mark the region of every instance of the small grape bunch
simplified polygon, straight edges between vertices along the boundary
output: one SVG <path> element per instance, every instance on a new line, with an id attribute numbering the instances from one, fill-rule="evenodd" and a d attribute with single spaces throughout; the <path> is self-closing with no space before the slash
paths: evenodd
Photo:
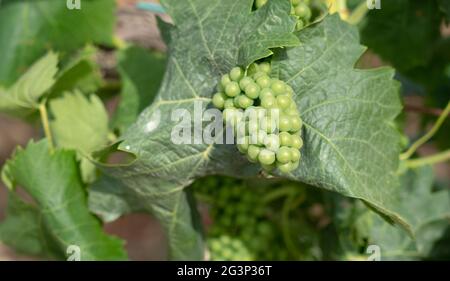
<path id="1" fill-rule="evenodd" d="M 293 97 L 294 93 L 293 89 L 283 81 L 270 77 L 271 69 L 270 63 L 265 62 L 258 64 L 254 63 L 245 71 L 239 67 L 235 67 L 227 74 L 223 75 L 218 86 L 219 92 L 213 96 L 212 102 L 215 107 L 223 111 L 223 117 L 225 124 L 232 127 L 236 136 L 238 150 L 247 156 L 248 161 L 255 163 L 259 162 L 264 169 L 270 172 L 276 168 L 282 173 L 288 173 L 297 168 L 301 157 L 300 150 L 303 145 L 301 130 L 303 123 Z"/>
<path id="2" fill-rule="evenodd" d="M 208 238 L 208 247 L 210 251 L 210 259 L 213 261 L 250 261 L 255 260 L 251 254 L 244 243 L 238 238 L 225 235 L 215 238 Z"/>
<path id="3" fill-rule="evenodd" d="M 291 4 L 291 14 L 295 15 L 297 18 L 296 30 L 300 30 L 301 29 L 305 26 L 309 24 L 312 16 L 312 12 L 310 6 L 310 0 L 290 0 Z"/>
<path id="4" fill-rule="evenodd" d="M 295 16 L 297 19 L 296 30 L 300 30 L 301 29 L 308 24 L 309 24 L 312 16 L 312 12 L 310 6 L 310 0 L 289 0 L 291 4 L 291 14 Z M 260 8 L 268 2 L 268 0 L 255 0 L 255 5 L 256 9 Z"/>

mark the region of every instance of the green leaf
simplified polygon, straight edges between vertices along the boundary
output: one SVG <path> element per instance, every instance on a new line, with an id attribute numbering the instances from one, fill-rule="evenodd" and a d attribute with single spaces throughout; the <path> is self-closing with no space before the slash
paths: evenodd
<path id="1" fill-rule="evenodd" d="M 99 44 L 112 45 L 112 40 L 115 23 L 115 1 L 106 0 L 82 1 L 82 10 L 69 10 L 66 5 L 66 1 L 43 0 L 35 1 L 18 0 L 4 2 L 0 7 L 0 62 L 0 83 L 9 86 L 26 70 L 31 63 L 51 49 L 63 53 L 75 50 L 90 42 Z"/>
<path id="2" fill-rule="evenodd" d="M 81 162 L 81 171 L 84 182 L 93 182 L 95 179 L 96 166 L 88 159 L 91 153 L 104 147 L 109 141 L 108 115 L 102 101 L 95 95 L 86 96 L 77 90 L 72 93 L 67 92 L 61 97 L 56 99 L 52 99 L 49 104 L 53 118 L 50 122 L 51 131 L 57 146 L 62 148 L 73 149 L 79 152 L 78 157 Z"/>
<path id="3" fill-rule="evenodd" d="M 385 60 L 393 64 L 399 71 L 404 72 L 416 67 L 425 66 L 432 57 L 433 47 L 434 43 L 441 37 L 440 33 L 441 15 L 436 1 L 408 0 L 399 0 L 395 1 L 384 1 L 382 4 L 382 9 L 369 11 L 366 24 L 363 27 L 361 32 L 362 42 L 371 48 Z"/>
<path id="4" fill-rule="evenodd" d="M 77 89 L 84 93 L 92 93 L 96 92 L 98 88 L 102 86 L 104 83 L 99 64 L 96 61 L 96 57 L 98 50 L 92 46 L 87 46 L 81 50 L 64 62 L 60 72 L 58 73 L 56 82 L 51 91 L 51 96 L 53 97 L 61 94 L 67 91 L 72 91 Z"/>
<path id="5" fill-rule="evenodd" d="M 13 85 L 9 89 L 5 90 L 0 89 L 0 111 L 14 116 L 25 117 L 35 111 L 39 106 L 39 99 L 52 87 L 55 82 L 55 76 L 58 70 L 57 66 L 58 62 L 58 56 L 50 51 L 48 54 L 39 60 Z"/>
<path id="6" fill-rule="evenodd" d="M 254 61 L 272 54 L 270 48 L 298 45 L 298 39 L 291 33 L 295 27 L 295 20 L 289 16 L 290 6 L 289 1 L 279 0 L 272 1 L 257 11 L 251 12 L 253 0 L 235 0 L 231 1 L 213 0 L 168 0 L 162 2 L 176 25 L 170 27 L 166 23 L 163 32 L 166 38 L 170 35 L 169 57 L 165 76 L 155 102 L 143 112 L 138 120 L 125 134 L 125 140 L 120 146 L 121 150 L 132 152 L 138 157 L 132 165 L 106 169 L 118 183 L 113 188 L 122 194 L 130 194 L 124 198 L 132 198 L 127 203 L 113 204 L 108 211 L 116 216 L 129 210 L 128 206 L 143 206 L 160 219 L 168 233 L 171 259 L 203 259 L 203 249 L 198 228 L 192 222 L 197 220 L 195 208 L 191 208 L 189 190 L 182 190 L 196 177 L 212 173 L 246 176 L 255 175 L 259 169 L 248 164 L 233 145 L 176 145 L 171 142 L 171 130 L 176 123 L 171 118 L 171 112 L 179 107 L 193 112 L 194 106 L 206 107 L 221 75 L 236 65 L 245 66 Z M 99 197 L 94 200 L 91 195 L 91 209 L 98 210 L 97 205 L 105 205 Z M 100 188 L 95 192 L 103 192 L 105 197 L 112 189 Z"/>
<path id="7" fill-rule="evenodd" d="M 116 238 L 108 236 L 103 232 L 102 227 L 98 220 L 89 213 L 86 198 L 86 194 L 79 174 L 75 151 L 63 150 L 49 151 L 48 142 L 44 140 L 37 143 L 30 142 L 25 150 L 19 148 L 15 153 L 14 158 L 6 163 L 6 177 L 10 178 L 8 182 L 14 184 L 9 188 L 13 189 L 20 186 L 34 200 L 34 204 L 19 203 L 14 197 L 10 203 L 10 215 L 0 229 L 0 236 L 4 242 L 13 246 L 20 244 L 23 251 L 27 249 L 27 245 L 31 246 L 30 253 L 42 253 L 46 256 L 62 259 L 66 258 L 66 250 L 69 245 L 77 245 L 81 251 L 81 260 L 121 260 L 126 258 L 122 242 Z M 23 216 L 18 215 L 24 210 Z"/>
<path id="8" fill-rule="evenodd" d="M 114 117 L 113 126 L 122 132 L 134 122 L 135 122 L 138 116 L 146 107 L 150 105 L 156 95 L 161 83 L 165 69 L 166 59 L 164 55 L 159 53 L 149 51 L 139 47 L 133 46 L 118 52 L 118 69 L 122 79 L 122 87 L 120 104 Z"/>
<path id="9" fill-rule="evenodd" d="M 357 248 L 361 246 L 361 241 L 365 241 L 369 245 L 378 245 L 381 250 L 381 259 L 386 260 L 404 260 L 435 259 L 440 258 L 436 253 L 436 245 L 450 228 L 450 193 L 446 190 L 431 192 L 434 181 L 432 167 L 424 167 L 414 170 L 409 170 L 401 176 L 401 186 L 394 195 L 396 211 L 409 219 L 416 240 L 411 239 L 405 232 L 389 224 L 378 216 L 361 206 L 353 206 L 341 203 L 336 207 L 337 215 L 342 217 L 336 222 L 340 229 L 341 239 L 347 239 L 349 232 L 357 233 L 360 238 L 355 244 L 349 243 L 347 250 L 355 252 Z M 348 216 L 351 212 L 354 216 Z"/>
<path id="10" fill-rule="evenodd" d="M 398 184 L 396 174 L 400 149 L 400 136 L 394 126 L 394 120 L 401 110 L 398 82 L 392 79 L 394 73 L 392 69 L 356 70 L 354 65 L 365 49 L 360 44 L 357 29 L 340 20 L 338 15 L 326 17 L 323 22 L 298 34 L 302 45 L 279 53 L 274 57 L 273 68 L 281 79 L 288 82 L 293 88 L 296 94 L 295 98 L 304 123 L 302 157 L 300 167 L 293 172 L 290 178 L 340 193 L 347 196 L 361 199 L 391 219 L 408 228 L 407 222 L 392 210 L 391 196 Z"/>

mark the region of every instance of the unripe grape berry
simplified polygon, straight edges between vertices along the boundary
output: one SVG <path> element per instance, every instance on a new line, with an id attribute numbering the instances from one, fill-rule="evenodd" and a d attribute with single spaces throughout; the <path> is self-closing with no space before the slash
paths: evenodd
<path id="1" fill-rule="evenodd" d="M 228 84 L 229 83 L 231 82 L 231 79 L 229 75 L 227 74 L 226 74 L 222 76 L 221 80 L 221 84 L 224 89 L 225 89 L 225 88 Z"/>
<path id="2" fill-rule="evenodd" d="M 254 101 L 245 95 L 242 95 L 238 96 L 238 103 L 240 107 L 245 109 L 253 105 Z"/>
<path id="3" fill-rule="evenodd" d="M 303 146 L 303 142 L 301 138 L 299 137 L 301 136 L 296 135 L 292 135 L 291 138 L 291 147 L 298 149 L 299 149 Z"/>
<path id="4" fill-rule="evenodd" d="M 244 75 L 244 71 L 239 67 L 234 67 L 230 72 L 230 74 L 229 75 L 231 80 L 235 81 L 239 81 Z"/>
<path id="5" fill-rule="evenodd" d="M 256 0 L 255 3 L 255 7 L 258 9 L 267 3 L 268 0 Z"/>
<path id="6" fill-rule="evenodd" d="M 266 88 L 270 86 L 271 85 L 271 81 L 270 77 L 266 76 L 268 75 L 262 75 L 264 76 L 260 76 L 257 80 L 256 83 L 262 88 Z"/>
<path id="7" fill-rule="evenodd" d="M 290 86 L 286 84 L 286 94 L 292 98 L 294 94 L 294 92 L 291 86 Z"/>
<path id="8" fill-rule="evenodd" d="M 275 161 L 275 154 L 274 152 L 267 149 L 262 149 L 259 154 L 258 157 L 258 159 L 261 164 L 268 165 L 273 164 Z"/>
<path id="9" fill-rule="evenodd" d="M 276 103 L 276 99 L 273 97 L 268 96 L 261 99 L 261 106 L 264 108 L 269 109 L 274 107 Z"/>
<path id="10" fill-rule="evenodd" d="M 254 80 L 251 78 L 247 76 L 245 77 L 244 77 L 240 80 L 239 85 L 241 89 L 245 89 L 246 86 L 251 83 L 254 83 Z"/>
<path id="11" fill-rule="evenodd" d="M 280 143 L 279 136 L 275 134 L 270 134 L 268 135 L 267 135 L 264 141 L 264 144 L 267 149 L 273 151 L 273 152 L 277 152 L 278 151 L 280 147 Z"/>
<path id="12" fill-rule="evenodd" d="M 302 19 L 303 19 L 307 21 L 311 18 L 311 11 L 309 7 L 305 4 L 303 3 L 299 3 L 295 8 L 295 14 Z"/>
<path id="13" fill-rule="evenodd" d="M 290 130 L 291 128 L 291 124 L 289 116 L 283 115 L 279 117 L 279 130 L 283 132 L 286 132 Z"/>
<path id="14" fill-rule="evenodd" d="M 266 73 L 261 71 L 258 71 L 258 72 L 252 75 L 253 79 L 256 81 L 261 77 L 266 76 Z"/>
<path id="15" fill-rule="evenodd" d="M 280 147 L 276 154 L 276 158 L 279 163 L 285 164 L 291 161 L 291 148 L 285 146 L 281 146 L 283 147 Z"/>
<path id="16" fill-rule="evenodd" d="M 259 130 L 257 134 L 257 144 L 260 145 L 264 145 L 266 137 L 267 137 L 267 133 L 265 131 L 261 130 Z"/>
<path id="17" fill-rule="evenodd" d="M 272 133 L 276 131 L 276 121 L 272 118 L 268 116 L 264 116 L 263 118 L 260 118 L 260 128 L 268 133 Z"/>
<path id="18" fill-rule="evenodd" d="M 297 109 L 291 108 L 289 108 L 285 110 L 284 113 L 289 116 L 299 116 L 299 113 Z"/>
<path id="19" fill-rule="evenodd" d="M 295 6 L 299 4 L 301 1 L 302 0 L 291 0 L 291 4 Z"/>
<path id="20" fill-rule="evenodd" d="M 270 74 L 271 70 L 271 64 L 267 62 L 264 62 L 260 64 L 259 63 L 259 67 L 260 71 L 264 72 L 268 75 Z"/>
<path id="21" fill-rule="evenodd" d="M 276 167 L 276 165 L 274 165 L 274 163 L 270 165 L 261 164 L 260 162 L 262 168 L 266 171 L 269 172 L 273 171 Z"/>
<path id="22" fill-rule="evenodd" d="M 275 97 L 275 96 L 273 92 L 270 88 L 263 88 L 260 92 L 260 99 L 264 99 L 264 98 L 269 96 L 271 97 Z"/>
<path id="23" fill-rule="evenodd" d="M 215 107 L 222 110 L 224 107 L 225 102 L 226 98 L 226 96 L 222 93 L 216 93 L 213 97 L 212 102 Z"/>
<path id="24" fill-rule="evenodd" d="M 258 160 L 258 156 L 261 150 L 261 148 L 255 145 L 249 145 L 247 153 L 248 158 L 251 160 L 255 162 Z"/>
<path id="25" fill-rule="evenodd" d="M 277 80 L 273 80 L 271 87 L 271 88 L 276 96 L 279 95 L 284 94 L 286 91 L 286 85 L 283 81 Z"/>
<path id="26" fill-rule="evenodd" d="M 299 150 L 295 148 L 290 148 L 290 151 L 291 161 L 294 162 L 294 163 L 299 161 L 301 157 L 301 154 Z"/>
<path id="27" fill-rule="evenodd" d="M 304 20 L 298 19 L 296 25 L 296 31 L 298 31 L 304 28 L 305 24 L 303 21 Z"/>
<path id="28" fill-rule="evenodd" d="M 225 87 L 225 91 L 226 95 L 230 97 L 234 97 L 238 95 L 239 95 L 240 91 L 241 91 L 239 86 L 237 82 L 233 81 L 231 82 L 229 82 Z"/>
<path id="29" fill-rule="evenodd" d="M 301 118 L 297 116 L 290 116 L 291 126 L 291 131 L 295 133 L 299 131 L 302 127 L 303 124 Z"/>
<path id="30" fill-rule="evenodd" d="M 295 162 L 292 162 L 292 166 L 291 169 L 292 167 L 292 171 L 298 168 L 299 164 L 299 161 Z"/>
<path id="31" fill-rule="evenodd" d="M 279 137 L 280 141 L 280 145 L 283 146 L 291 146 L 292 142 L 291 141 L 291 134 L 287 132 L 280 132 Z"/>
<path id="32" fill-rule="evenodd" d="M 292 101 L 290 97 L 284 94 L 276 97 L 277 101 L 277 104 L 280 109 L 287 109 L 290 105 Z"/>
<path id="33" fill-rule="evenodd" d="M 258 98 L 260 91 L 260 87 L 255 83 L 249 83 L 245 88 L 245 94 L 250 98 L 254 99 Z"/>
<path id="34" fill-rule="evenodd" d="M 292 162 L 282 163 L 278 163 L 277 161 L 277 167 L 281 173 L 287 174 L 288 173 L 292 171 L 293 170 L 293 166 Z"/>
<path id="35" fill-rule="evenodd" d="M 254 63 L 253 63 L 248 67 L 247 74 L 249 76 L 251 76 L 259 71 L 259 67 L 258 64 Z"/>
<path id="36" fill-rule="evenodd" d="M 257 120 L 250 120 L 248 123 L 248 134 L 250 135 L 254 135 L 258 133 L 259 129 L 259 125 Z M 256 142 L 253 143 L 256 144 Z"/>
<path id="37" fill-rule="evenodd" d="M 224 103 L 224 107 L 225 109 L 229 108 L 233 108 L 235 107 L 234 104 L 234 100 L 233 98 L 229 98 L 227 99 L 226 99 Z"/>

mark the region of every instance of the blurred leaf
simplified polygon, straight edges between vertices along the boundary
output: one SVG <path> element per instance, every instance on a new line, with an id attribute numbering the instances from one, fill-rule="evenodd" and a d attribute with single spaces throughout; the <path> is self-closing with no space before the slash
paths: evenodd
<path id="1" fill-rule="evenodd" d="M 419 169 L 410 170 L 401 177 L 401 186 L 395 196 L 397 211 L 411 222 L 415 240 L 412 239 L 401 230 L 389 224 L 362 206 L 352 205 L 338 198 L 339 203 L 335 207 L 337 217 L 336 226 L 343 246 L 352 257 L 357 252 L 359 247 L 365 247 L 369 245 L 378 245 L 381 249 L 381 259 L 386 260 L 404 260 L 435 259 L 440 257 L 435 252 L 435 244 L 444 236 L 445 232 L 450 226 L 450 198 L 448 190 L 432 192 L 432 186 L 434 179 L 431 167 L 424 167 Z"/>
<path id="2" fill-rule="evenodd" d="M 89 42 L 108 45 L 112 45 L 112 39 L 115 23 L 115 1 L 107 0 L 82 1 L 82 10 L 69 10 L 66 5 L 66 1 L 44 0 L 37 1 L 15 0 L 13 1 L 4 1 L 0 7 L 0 62 L 0 84 L 9 86 L 28 68 L 31 63 L 51 49 L 64 54 L 77 49 Z"/>
<path id="3" fill-rule="evenodd" d="M 166 59 L 163 54 L 152 52 L 142 48 L 133 46 L 124 50 L 120 50 L 118 54 L 118 67 L 122 80 L 121 100 L 113 120 L 113 126 L 122 132 L 134 122 L 142 111 L 144 109 L 151 104 L 160 86 L 165 69 Z"/>
<path id="4" fill-rule="evenodd" d="M 19 245 L 21 250 L 31 254 L 43 254 L 47 257 L 65 259 L 68 245 L 77 245 L 81 251 L 81 260 L 122 260 L 127 257 L 123 249 L 123 242 L 104 233 L 99 222 L 88 210 L 85 191 L 80 178 L 75 151 L 59 150 L 50 153 L 48 144 L 45 140 L 37 143 L 30 142 L 26 149 L 17 149 L 13 159 L 6 163 L 6 177 L 10 178 L 8 182 L 14 184 L 9 188 L 22 187 L 35 202 L 33 205 L 18 201 L 13 195 L 5 223 L 0 226 L 0 239 L 11 246 Z"/>
<path id="5" fill-rule="evenodd" d="M 31 68 L 17 81 L 9 89 L 5 90 L 0 89 L 0 111 L 14 116 L 25 117 L 30 114 L 39 107 L 39 99 L 52 87 L 55 82 L 55 76 L 58 70 L 58 56 L 50 51 L 48 54 L 33 64 Z"/>
<path id="6" fill-rule="evenodd" d="M 450 1 L 446 0 L 438 0 L 439 4 L 439 6 L 442 12 L 446 15 L 446 20 L 448 24 L 450 21 Z"/>
<path id="7" fill-rule="evenodd" d="M 425 1 L 421 0 L 398 0 L 394 1 L 383 1 L 381 10 L 373 9 L 368 13 L 367 20 L 361 31 L 362 42 L 371 48 L 385 60 L 393 64 L 395 68 L 403 72 L 407 71 L 413 68 L 426 65 L 432 56 L 432 46 L 440 37 L 440 29 L 441 17 L 436 0 Z"/>
<path id="8" fill-rule="evenodd" d="M 94 93 L 98 88 L 104 84 L 104 83 L 99 64 L 96 63 L 95 56 L 97 53 L 97 48 L 90 46 L 88 46 L 69 58 L 66 62 L 62 61 L 63 65 L 60 72 L 58 73 L 57 80 L 51 91 L 51 96 L 59 95 L 66 91 L 80 90 L 81 92 L 89 94 Z"/>
<path id="9" fill-rule="evenodd" d="M 92 164 L 88 158 L 92 152 L 106 146 L 109 140 L 108 115 L 102 101 L 95 95 L 86 96 L 77 90 L 72 93 L 67 92 L 62 97 L 49 101 L 50 108 L 53 118 L 50 123 L 51 130 L 57 146 L 62 148 L 73 149 L 79 152 L 78 156 L 81 162 L 81 169 L 84 182 L 92 182 L 95 178 L 96 166 Z"/>

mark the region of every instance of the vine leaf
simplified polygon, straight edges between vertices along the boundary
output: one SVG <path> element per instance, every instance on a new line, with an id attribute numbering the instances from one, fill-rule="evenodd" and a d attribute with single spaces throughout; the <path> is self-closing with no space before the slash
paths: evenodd
<path id="1" fill-rule="evenodd" d="M 101 100 L 95 95 L 86 96 L 76 89 L 73 93 L 67 92 L 60 98 L 52 99 L 49 103 L 50 109 L 53 117 L 49 124 L 57 146 L 62 148 L 71 149 L 78 151 L 78 158 L 80 162 L 83 181 L 89 183 L 95 181 L 96 171 L 96 166 L 88 159 L 92 152 L 107 145 L 109 140 L 108 114 Z"/>
<path id="2" fill-rule="evenodd" d="M 104 169 L 115 179 L 114 193 L 127 194 L 128 202 L 113 204 L 108 211 L 116 216 L 130 210 L 130 206 L 139 206 L 159 218 L 168 233 L 171 259 L 203 259 L 203 247 L 200 230 L 195 221 L 197 221 L 195 207 L 191 207 L 190 192 L 183 188 L 192 182 L 194 178 L 211 173 L 218 173 L 244 176 L 255 175 L 259 169 L 248 164 L 233 145 L 196 144 L 192 145 L 176 145 L 171 142 L 171 130 L 177 123 L 171 119 L 172 110 L 185 109 L 192 113 L 195 107 L 203 108 L 208 104 L 221 75 L 236 65 L 245 66 L 254 61 L 272 54 L 271 48 L 298 45 L 298 40 L 292 33 L 295 28 L 295 19 L 289 16 L 290 6 L 289 1 L 279 0 L 271 1 L 261 9 L 251 12 L 253 0 L 188 0 L 184 1 L 168 0 L 162 2 L 176 25 L 162 24 L 164 37 L 170 41 L 168 63 L 164 79 L 154 103 L 146 109 L 126 133 L 119 149 L 136 154 L 136 159 L 130 166 L 108 167 Z M 92 211 L 105 210 L 102 198 L 110 198 L 111 189 L 101 185 L 91 191 L 90 202 Z M 200 121 L 197 116 L 194 122 Z"/>
<path id="3" fill-rule="evenodd" d="M 348 241 L 342 245 L 348 245 L 345 249 L 348 255 L 353 255 L 362 243 L 379 246 L 381 251 L 381 259 L 386 260 L 418 260 L 427 258 L 436 259 L 441 258 L 437 244 L 446 234 L 450 228 L 450 193 L 446 190 L 432 191 L 434 180 L 432 167 L 427 166 L 407 171 L 401 176 L 401 186 L 393 196 L 396 203 L 395 207 L 397 212 L 410 219 L 415 238 L 414 240 L 403 231 L 389 224 L 381 218 L 360 205 L 352 205 L 341 198 L 336 198 L 336 210 L 337 225 L 342 241 L 346 241 L 350 237 L 355 235 L 347 235 L 351 232 L 358 233 L 358 241 Z"/>
<path id="4" fill-rule="evenodd" d="M 49 52 L 47 55 L 40 59 L 34 64 L 30 68 L 17 82 L 6 90 L 0 89 L 0 111 L 14 116 L 25 117 L 37 109 L 39 105 L 38 100 L 55 84 L 55 76 L 58 70 L 58 57 L 55 53 Z"/>
<path id="5" fill-rule="evenodd" d="M 9 1 L 3 0 L 0 9 L 0 62 L 0 85 L 10 86 L 23 72 L 30 64 L 51 49 L 63 53 L 74 51 L 89 42 L 106 45 L 112 45 L 112 40 L 115 23 L 115 2 L 108 0 L 84 1 L 82 10 L 69 10 L 65 1 L 44 0 L 36 1 L 19 0 Z"/>
<path id="6" fill-rule="evenodd" d="M 162 81 L 166 63 L 166 59 L 163 54 L 155 52 L 149 52 L 148 50 L 135 46 L 133 46 L 118 52 L 118 69 L 122 79 L 122 83 L 121 100 L 113 120 L 113 126 L 122 132 L 134 122 L 135 122 L 139 114 L 152 102 L 156 95 Z"/>
<path id="7" fill-rule="evenodd" d="M 394 70 L 385 68 L 370 70 L 359 70 L 352 68 L 365 49 L 359 43 L 358 31 L 335 16 L 328 17 L 321 23 L 298 34 L 301 46 L 276 53 L 273 63 L 273 67 L 279 78 L 290 83 L 296 94 L 296 99 L 304 124 L 303 137 L 305 145 L 302 149 L 302 158 L 299 168 L 293 172 L 290 178 L 340 193 L 346 196 L 362 199 L 377 210 L 403 226 L 409 231 L 409 226 L 405 219 L 394 212 L 390 203 L 392 194 L 398 186 L 396 172 L 398 167 L 400 148 L 400 138 L 393 121 L 402 109 L 399 94 L 399 83 L 393 80 Z"/>
<path id="8" fill-rule="evenodd" d="M 118 239 L 105 234 L 99 221 L 89 213 L 85 191 L 79 173 L 75 151 L 59 150 L 50 153 L 47 140 L 36 143 L 30 142 L 26 148 L 17 150 L 13 159 L 8 161 L 3 170 L 2 175 L 11 192 L 7 220 L 0 225 L 0 239 L 8 245 L 15 246 L 19 245 L 19 249 L 28 250 L 28 245 L 33 246 L 29 248 L 30 254 L 41 254 L 47 257 L 65 259 L 68 245 L 75 245 L 80 248 L 81 260 L 119 260 L 126 259 L 126 255 L 123 249 L 123 242 Z M 26 203 L 15 194 L 15 189 L 20 186 L 35 201 L 31 203 Z"/>

